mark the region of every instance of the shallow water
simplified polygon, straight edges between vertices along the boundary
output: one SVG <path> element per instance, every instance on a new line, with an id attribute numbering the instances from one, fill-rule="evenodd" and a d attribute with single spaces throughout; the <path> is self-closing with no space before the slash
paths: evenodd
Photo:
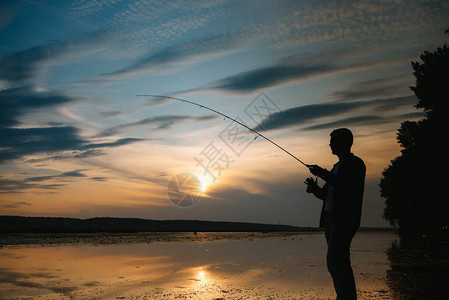
<path id="1" fill-rule="evenodd" d="M 0 248 L 0 298 L 38 297 L 43 298 L 57 298 L 62 297 L 120 299 L 323 299 L 334 299 L 332 283 L 325 264 L 325 242 L 323 233 L 273 234 L 230 234 L 200 233 L 195 236 L 190 233 L 178 234 L 178 238 L 162 238 L 157 241 L 145 242 L 140 239 L 130 243 L 104 243 L 84 244 L 77 239 L 78 243 L 48 244 L 48 239 L 44 244 L 10 245 Z M 392 299 L 386 281 L 386 270 L 390 267 L 385 251 L 397 237 L 392 232 L 359 232 L 353 240 L 351 257 L 360 299 Z"/>

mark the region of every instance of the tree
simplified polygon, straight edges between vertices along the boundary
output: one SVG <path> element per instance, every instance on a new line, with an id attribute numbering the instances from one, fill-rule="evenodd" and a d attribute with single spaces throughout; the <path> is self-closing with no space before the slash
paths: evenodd
<path id="1" fill-rule="evenodd" d="M 397 132 L 397 140 L 401 147 L 401 155 L 392 160 L 390 165 L 385 169 L 379 185 L 381 189 L 381 196 L 386 199 L 386 205 L 383 216 L 393 225 L 398 228 L 401 237 L 405 237 L 425 235 L 431 237 L 440 238 L 449 236 L 449 133 L 446 128 L 449 122 L 449 46 L 445 44 L 432 52 L 426 51 L 420 56 L 421 62 L 412 62 L 416 84 L 410 88 L 418 98 L 417 109 L 423 109 L 425 113 L 425 118 L 417 122 L 407 121 L 403 122 Z"/>

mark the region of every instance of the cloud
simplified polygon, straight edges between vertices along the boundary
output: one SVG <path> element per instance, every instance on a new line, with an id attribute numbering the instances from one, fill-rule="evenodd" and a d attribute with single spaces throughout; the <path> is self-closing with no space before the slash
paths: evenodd
<path id="1" fill-rule="evenodd" d="M 409 119 L 420 119 L 424 118 L 426 114 L 423 112 L 411 112 L 413 113 L 408 113 L 398 116 L 399 119 L 404 119 L 402 120 Z"/>
<path id="2" fill-rule="evenodd" d="M 130 57 L 130 55 L 147 55 L 150 50 L 159 50 L 190 35 L 189 33 L 205 27 L 209 23 L 214 22 L 230 11 L 222 9 L 222 6 L 228 4 L 227 0 L 193 2 L 186 5 L 184 1 L 168 1 L 135 0 L 123 2 L 117 5 L 110 1 L 78 1 L 72 5 L 73 18 L 77 21 L 86 17 L 95 19 L 95 23 L 104 28 L 112 28 L 116 31 L 111 46 L 116 52 L 120 52 L 123 57 Z M 60 14 L 68 14 L 67 9 Z"/>
<path id="3" fill-rule="evenodd" d="M 143 139 L 130 138 L 126 138 L 111 142 L 96 143 L 86 140 L 79 135 L 79 129 L 72 126 L 63 126 L 61 127 L 25 128 L 0 128 L 0 135 L 2 138 L 0 141 L 0 163 L 12 159 L 18 159 L 28 155 L 43 154 L 50 154 L 70 150 L 74 152 L 72 154 L 61 158 L 79 158 L 102 154 L 96 149 L 103 148 L 116 147 L 140 141 Z M 59 157 L 56 155 L 56 159 Z"/>
<path id="4" fill-rule="evenodd" d="M 361 103 L 329 103 L 325 104 L 315 104 L 296 107 L 272 114 L 256 126 L 253 130 L 269 130 L 304 124 L 312 120 L 332 115 L 336 115 L 353 110 L 361 106 Z"/>
<path id="5" fill-rule="evenodd" d="M 403 121 L 409 119 L 419 119 L 424 117 L 424 112 L 414 112 L 412 113 L 402 114 L 386 117 L 382 117 L 370 115 L 357 116 L 343 119 L 331 122 L 323 123 L 299 129 L 302 130 L 312 130 L 329 129 L 348 126 L 361 126 L 392 123 L 399 121 Z"/>
<path id="6" fill-rule="evenodd" d="M 74 101 L 75 99 L 64 95 L 53 92 L 36 92 L 30 86 L 24 87 L 0 90 L 0 127 L 17 125 L 19 123 L 18 118 L 27 113 L 41 109 L 45 109 L 48 110 L 54 107 Z"/>
<path id="7" fill-rule="evenodd" d="M 97 31 L 63 41 L 53 41 L 17 52 L 6 54 L 0 57 L 0 124 L 0 163 L 11 159 L 21 159 L 30 155 L 46 155 L 46 158 L 32 158 L 26 162 L 35 162 L 40 160 L 53 159 L 82 158 L 104 154 L 99 149 L 124 145 L 141 140 L 131 138 L 103 143 L 98 143 L 82 137 L 80 130 L 76 127 L 48 122 L 38 127 L 24 123 L 24 116 L 31 113 L 43 111 L 47 112 L 57 107 L 75 102 L 79 99 L 67 96 L 59 92 L 48 91 L 42 92 L 34 87 L 41 71 L 53 64 L 66 64 L 68 58 L 82 55 L 98 49 L 109 34 L 105 31 Z"/>
<path id="8" fill-rule="evenodd" d="M 314 1 L 301 1 L 285 7 L 291 11 L 285 13 L 285 17 L 274 23 L 256 27 L 260 31 L 269 31 L 273 46 L 280 48 L 309 45 L 324 43 L 331 46 L 336 45 L 351 45 L 355 46 L 364 45 L 386 44 L 393 41 L 401 43 L 402 48 L 413 36 L 422 40 L 435 32 L 435 28 L 440 28 L 439 24 L 445 24 L 448 12 L 448 6 L 442 1 L 340 1 L 328 2 L 324 5 Z M 271 28 L 282 28 L 282 32 Z"/>
<path id="9" fill-rule="evenodd" d="M 109 118 L 122 116 L 132 113 L 129 111 L 107 111 L 103 112 L 100 112 L 100 115 L 105 118 Z"/>
<path id="10" fill-rule="evenodd" d="M 45 71 L 48 66 L 59 63 L 66 64 L 69 57 L 78 57 L 104 48 L 103 42 L 106 42 L 111 33 L 106 31 L 96 31 L 87 35 L 79 36 L 69 40 L 61 41 L 50 41 L 38 46 L 32 47 L 21 51 L 5 54 L 0 57 L 0 80 L 8 83 L 12 87 L 31 86 L 36 85 L 36 83 Z"/>
<path id="11" fill-rule="evenodd" d="M 275 86 L 291 81 L 303 79 L 337 70 L 339 67 L 329 64 L 328 56 L 325 60 L 323 54 L 303 54 L 301 55 L 295 55 L 282 58 L 269 65 L 256 68 L 248 71 L 235 74 L 206 85 L 192 91 L 211 90 L 220 90 L 244 93 Z M 337 51 L 333 54 L 337 56 L 343 55 L 343 51 Z"/>
<path id="12" fill-rule="evenodd" d="M 13 179 L 2 177 L 0 177 L 0 194 L 10 194 L 23 193 L 27 189 L 37 188 L 41 189 L 52 190 L 60 188 L 66 185 L 61 184 L 39 184 L 27 182 L 26 180 L 22 179 Z"/>
<path id="13" fill-rule="evenodd" d="M 377 79 L 368 80 L 355 83 L 341 90 L 331 93 L 328 98 L 336 100 L 340 100 L 344 101 L 365 99 L 369 98 L 378 97 L 391 97 L 400 94 L 404 95 L 410 93 L 407 82 L 404 79 L 406 78 L 379 78 Z"/>
<path id="14" fill-rule="evenodd" d="M 405 97 L 387 98 L 383 98 L 363 101 L 343 102 L 332 102 L 295 107 L 271 115 L 261 122 L 255 127 L 252 129 L 261 131 L 266 130 L 278 129 L 293 126 L 303 125 L 307 123 L 321 118 L 334 116 L 353 111 L 360 108 L 371 108 L 373 112 L 380 112 L 391 111 L 400 107 L 407 106 L 411 106 L 416 100 L 414 96 L 403 96 Z M 362 122 L 364 118 L 358 119 L 353 119 L 349 118 L 346 122 Z M 374 122 L 372 115 L 371 118 L 371 122 Z"/>
<path id="15" fill-rule="evenodd" d="M 363 116 L 359 116 L 347 118 L 331 122 L 315 125 L 300 129 L 303 130 L 314 130 L 334 128 L 342 127 L 350 125 L 370 125 L 374 124 L 385 123 L 386 119 L 381 117 L 369 115 L 365 115 Z"/>
<path id="16" fill-rule="evenodd" d="M 76 178 L 87 177 L 85 174 L 81 173 L 81 170 L 76 170 L 72 171 L 66 172 L 59 174 L 55 175 L 41 176 L 26 178 L 25 181 L 28 182 L 46 181 L 47 180 L 65 178 Z"/>
<path id="17" fill-rule="evenodd" d="M 38 46 L 21 51 L 4 55 L 0 59 L 0 78 L 9 82 L 16 83 L 22 83 L 30 79 L 36 74 L 39 64 L 40 63 L 50 58 L 55 56 L 62 51 L 63 43 L 59 42 L 50 42 L 44 45 Z"/>
<path id="18" fill-rule="evenodd" d="M 82 147 L 87 149 L 90 148 L 96 148 L 115 147 L 125 145 L 136 142 L 141 141 L 143 141 L 143 139 L 135 138 L 124 138 L 113 142 L 97 143 L 88 144 Z"/>
<path id="19" fill-rule="evenodd" d="M 58 174 L 42 176 L 36 176 L 16 179 L 12 178 L 5 178 L 4 176 L 0 176 L 0 193 L 8 194 L 15 193 L 23 193 L 27 189 L 33 189 L 56 190 L 65 187 L 67 182 L 83 178 L 89 179 L 97 181 L 105 181 L 108 179 L 105 177 L 89 177 L 81 172 L 85 170 L 80 169 L 76 170 L 64 172 Z M 17 202 L 23 204 L 16 204 L 15 208 L 22 205 L 32 205 L 30 204 L 24 204 L 26 202 Z M 49 181 L 51 183 L 44 183 Z M 12 208 L 13 206 L 8 206 Z"/>
<path id="20" fill-rule="evenodd" d="M 116 134 L 122 130 L 128 128 L 138 126 L 151 125 L 155 124 L 157 126 L 153 129 L 159 130 L 163 130 L 172 128 L 176 124 L 186 121 L 193 121 L 200 122 L 212 120 L 219 118 L 215 115 L 202 116 L 198 117 L 193 116 L 173 115 L 162 115 L 160 116 L 156 116 L 143 119 L 139 121 L 112 127 L 102 132 L 99 136 L 108 136 Z"/>
<path id="21" fill-rule="evenodd" d="M 13 88 L 0 90 L 0 163 L 9 160 L 22 158 L 29 155 L 41 154 L 52 155 L 44 159 L 56 159 L 79 158 L 101 155 L 100 148 L 115 147 L 139 141 L 142 139 L 126 138 L 110 142 L 96 143 L 81 136 L 80 131 L 77 127 L 62 125 L 64 123 L 55 123 L 47 122 L 44 127 L 34 127 L 28 128 L 27 124 L 23 124 L 19 121 L 26 114 L 38 111 L 51 111 L 53 108 L 76 101 L 76 99 L 54 92 L 37 92 L 29 86 Z M 63 151 L 72 151 L 71 154 L 62 154 Z M 32 159 L 27 162 L 35 162 L 41 159 Z"/>
<path id="22" fill-rule="evenodd" d="M 16 202 L 9 204 L 4 205 L 1 207 L 8 208 L 16 208 L 22 206 L 31 206 L 32 204 L 27 202 L 23 202 L 24 201 L 20 202 Z"/>
<path id="23" fill-rule="evenodd" d="M 16 159 L 28 155 L 41 153 L 62 151 L 67 150 L 78 149 L 83 146 L 85 142 L 79 135 L 79 131 L 77 128 L 70 126 L 66 126 L 62 127 L 27 128 L 0 128 L 0 135 L 2 138 L 0 141 L 0 162 L 10 159 Z"/>
<path id="24" fill-rule="evenodd" d="M 376 110 L 380 112 L 388 112 L 397 108 L 406 106 L 413 107 L 417 102 L 417 98 L 413 95 L 409 95 L 407 96 L 403 96 L 391 98 L 387 98 L 377 99 L 366 101 L 360 101 L 363 103 L 367 103 L 376 107 Z"/>
<path id="25" fill-rule="evenodd" d="M 282 58 L 268 65 L 255 68 L 251 70 L 238 73 L 194 89 L 176 92 L 176 94 L 186 94 L 196 92 L 217 91 L 215 90 L 236 93 L 247 93 L 269 88 L 280 86 L 306 79 L 319 76 L 324 76 L 341 72 L 353 72 L 376 68 L 389 67 L 395 64 L 402 63 L 410 60 L 411 55 L 405 55 L 387 59 L 366 58 L 371 52 L 366 49 L 347 49 L 345 50 L 337 50 L 324 53 L 294 55 Z M 353 62 L 358 59 L 361 61 Z"/>
<path id="26" fill-rule="evenodd" d="M 93 178 L 89 178 L 96 181 L 103 182 L 108 180 L 108 178 L 104 177 L 91 177 Z"/>
<path id="27" fill-rule="evenodd" d="M 248 39 L 244 39 L 241 33 L 234 32 L 199 38 L 191 40 L 167 47 L 155 53 L 152 53 L 138 61 L 132 65 L 114 72 L 103 74 L 95 77 L 99 79 L 114 79 L 127 77 L 145 72 L 150 73 L 170 73 L 188 64 L 205 60 L 225 54 L 238 51 L 239 47 L 248 43 Z"/>
<path id="28" fill-rule="evenodd" d="M 73 149 L 75 150 L 67 151 L 69 153 L 59 152 L 56 154 L 52 153 L 54 152 L 48 153 L 43 154 L 45 153 L 40 154 L 44 157 L 28 159 L 24 160 L 25 163 L 36 163 L 48 161 L 66 160 L 76 158 L 86 158 L 104 155 L 106 153 L 104 152 L 96 149 L 90 150 L 79 150 Z"/>
<path id="29" fill-rule="evenodd" d="M 208 88 L 214 90 L 214 89 L 241 92 L 250 92 L 252 91 L 270 87 L 293 80 L 304 79 L 314 75 L 321 74 L 334 70 L 336 68 L 329 65 L 280 65 L 264 67 L 230 76 L 208 86 Z"/>

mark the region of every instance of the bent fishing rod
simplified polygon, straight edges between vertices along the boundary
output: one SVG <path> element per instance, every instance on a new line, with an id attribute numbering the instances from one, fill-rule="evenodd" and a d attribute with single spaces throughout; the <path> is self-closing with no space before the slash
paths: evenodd
<path id="1" fill-rule="evenodd" d="M 311 165 L 309 165 L 305 163 L 294 155 L 270 139 L 263 135 L 257 131 L 251 128 L 239 121 L 227 115 L 209 107 L 184 99 L 174 97 L 170 96 L 160 95 L 147 94 L 143 94 L 141 95 L 137 95 L 135 96 L 141 97 L 145 97 L 162 98 L 175 100 L 190 104 L 202 108 L 206 109 L 222 116 L 226 119 L 229 119 L 234 122 L 244 127 L 257 135 L 254 139 L 256 139 L 258 135 L 259 136 L 271 143 L 286 153 L 306 167 L 310 169 Z"/>

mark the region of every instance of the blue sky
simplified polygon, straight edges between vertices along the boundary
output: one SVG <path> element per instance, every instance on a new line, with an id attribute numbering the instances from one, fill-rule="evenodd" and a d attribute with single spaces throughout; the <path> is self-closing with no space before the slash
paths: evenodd
<path id="1" fill-rule="evenodd" d="M 418 120 L 423 114 L 412 106 L 417 102 L 408 87 L 414 83 L 410 61 L 417 61 L 424 50 L 432 50 L 445 43 L 449 5 L 446 1 L 141 1 L 3 1 L 0 5 L 0 99 L 1 111 L 0 132 L 0 214 L 86 217 L 101 216 L 136 217 L 158 219 L 198 219 L 276 223 L 306 226 L 317 226 L 320 202 L 305 192 L 303 182 L 309 171 L 277 148 L 260 138 L 242 148 L 249 135 L 242 133 L 238 151 L 226 143 L 223 133 L 233 125 L 208 111 L 179 102 L 135 96 L 139 94 L 155 94 L 175 96 L 198 102 L 241 120 L 271 138 L 307 163 L 317 164 L 330 169 L 336 160 L 328 148 L 329 133 L 337 127 L 349 127 L 355 134 L 354 153 L 364 159 L 368 169 L 362 226 L 386 226 L 381 216 L 384 204 L 377 187 L 382 171 L 400 151 L 394 135 L 402 120 Z M 171 204 L 167 194 L 167 185 L 174 176 L 185 172 L 193 174 L 202 182 L 203 196 L 194 207 L 181 209 Z M 199 165 L 196 158 L 202 157 L 210 144 L 220 153 L 221 168 L 214 178 Z M 246 113 L 254 109 L 262 98 L 274 107 L 270 119 L 252 118 Z"/>

